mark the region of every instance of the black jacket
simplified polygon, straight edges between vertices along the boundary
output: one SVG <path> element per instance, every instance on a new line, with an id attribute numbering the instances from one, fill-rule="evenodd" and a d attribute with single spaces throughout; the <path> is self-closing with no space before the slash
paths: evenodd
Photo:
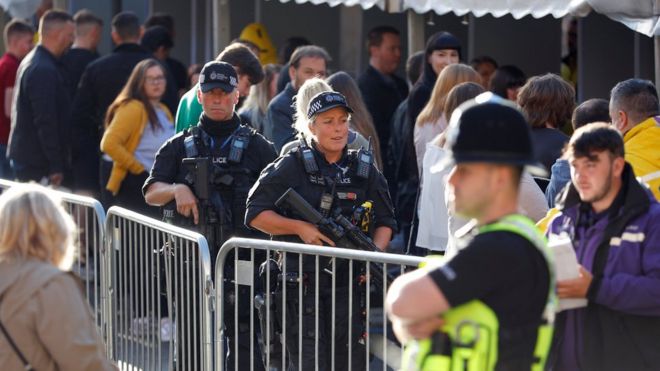
<path id="1" fill-rule="evenodd" d="M 161 102 L 167 106 L 171 113 L 175 113 L 177 112 L 179 101 L 179 96 L 176 78 L 166 61 L 160 61 L 164 71 L 166 80 L 166 86 L 164 94 L 161 98 Z"/>
<path id="2" fill-rule="evenodd" d="M 405 99 L 408 93 L 408 87 L 405 81 L 396 75 L 385 76 L 370 65 L 369 65 L 364 73 L 358 78 L 357 82 L 365 103 L 372 116 L 373 120 L 381 145 L 381 154 L 383 159 L 387 158 L 387 152 L 390 133 L 390 124 L 395 111 L 403 99 Z"/>
<path id="3" fill-rule="evenodd" d="M 249 230 L 243 223 L 248 194 L 262 170 L 276 158 L 277 154 L 272 144 L 261 135 L 243 125 L 236 114 L 229 120 L 220 122 L 211 120 L 202 113 L 198 127 L 208 135 L 208 142 L 194 141 L 200 157 L 211 157 L 213 165 L 213 173 L 216 180 L 229 174 L 229 186 L 219 181 L 214 181 L 210 189 L 218 193 L 224 205 L 232 205 L 223 211 L 217 210 L 218 215 L 226 215 L 228 224 L 216 223 L 223 226 L 225 233 L 213 236 L 207 236 L 211 245 L 211 252 L 215 254 L 223 243 L 231 236 L 262 238 L 266 237 L 254 230 Z M 183 131 L 170 138 L 158 151 L 148 179 L 144 182 L 143 195 L 152 184 L 157 182 L 185 184 L 195 193 L 196 190 L 190 168 L 182 165 L 182 159 L 187 157 L 185 139 L 193 134 L 194 129 L 190 128 Z M 231 144 L 223 146 L 222 143 L 231 143 L 230 139 L 240 131 L 244 134 L 249 134 L 249 141 L 239 164 L 228 161 Z M 177 214 L 173 221 L 180 226 L 201 232 L 204 230 L 194 228 L 191 219 Z M 176 201 L 172 200 L 163 210 L 176 210 Z M 204 196 L 196 194 L 200 200 L 200 208 L 204 207 Z M 196 227 L 202 227 L 209 224 L 208 219 Z"/>
<path id="4" fill-rule="evenodd" d="M 318 170 L 308 173 L 302 161 L 299 146 L 293 149 L 270 164 L 264 169 L 248 196 L 245 218 L 245 225 L 250 226 L 253 220 L 263 211 L 271 210 L 289 218 L 305 220 L 298 212 L 276 206 L 276 201 L 291 187 L 311 205 L 319 205 L 329 180 L 334 180 L 333 191 L 334 195 L 333 208 L 339 208 L 343 216 L 350 217 L 355 207 L 370 199 L 373 204 L 373 230 L 382 227 L 388 227 L 395 233 L 397 226 L 385 179 L 374 165 L 370 167 L 367 179 L 359 177 L 356 172 L 357 162 L 356 152 L 345 149 L 340 160 L 333 164 L 329 163 L 315 145 L 310 145 Z M 274 240 L 301 243 L 300 238 L 295 235 L 272 236 Z M 337 276 L 339 282 L 347 277 L 348 266 L 343 262 L 337 263 L 337 271 L 345 273 Z M 313 271 L 314 261 L 306 257 L 303 264 L 303 271 Z M 289 267 L 297 267 L 295 254 L 288 254 L 287 259 Z M 319 266 L 326 266 L 327 258 L 322 258 Z M 341 195 L 352 195 L 352 197 L 339 196 Z"/>
<path id="5" fill-rule="evenodd" d="M 531 136 L 536 159 L 543 164 L 547 171 L 550 173 L 552 166 L 557 159 L 561 157 L 562 151 L 569 138 L 564 133 L 557 129 L 545 128 L 532 128 L 531 132 Z"/>
<path id="6" fill-rule="evenodd" d="M 414 128 L 417 117 L 429 100 L 436 80 L 437 76 L 429 62 L 425 59 L 422 74 L 417 82 L 412 88 L 408 97 L 407 119 L 401 130 L 403 136 L 402 147 L 402 154 L 403 158 L 401 167 L 397 169 L 399 179 L 412 179 L 414 184 L 418 184 L 418 172 L 416 166 L 417 162 L 414 144 Z M 427 50 L 427 55 L 431 53 Z"/>
<path id="7" fill-rule="evenodd" d="M 415 123 L 417 117 L 429 100 L 438 75 L 433 70 L 430 64 L 425 60 L 423 67 L 423 71 L 421 76 L 417 83 L 413 87 L 410 92 L 408 105 L 409 105 L 408 115 L 412 123 Z"/>
<path id="8" fill-rule="evenodd" d="M 99 58 L 99 54 L 97 52 L 82 48 L 72 48 L 61 57 L 61 62 L 67 74 L 69 82 L 71 100 L 74 98 L 80 79 L 85 69 L 90 63 Z"/>
<path id="9" fill-rule="evenodd" d="M 131 43 L 125 43 L 116 47 L 111 54 L 100 58 L 89 64 L 83 73 L 73 105 L 72 116 L 72 143 L 74 170 L 76 177 L 77 188 L 94 190 L 99 188 L 98 179 L 99 146 L 103 131 L 103 123 L 106 111 L 109 106 L 114 100 L 125 84 L 133 69 L 141 61 L 152 56 L 137 44 Z"/>
<path id="10" fill-rule="evenodd" d="M 177 90 L 188 90 L 189 88 L 188 74 L 186 66 L 181 62 L 174 58 L 168 57 L 165 62 L 168 67 L 173 75 Z M 173 114 L 177 111 L 172 111 Z"/>
<path id="11" fill-rule="evenodd" d="M 70 135 L 69 130 L 69 122 L 70 106 L 69 89 L 65 73 L 58 59 L 43 46 L 39 45 L 24 58 L 18 69 L 16 82 L 15 103 L 12 114 L 11 132 L 8 147 L 8 157 L 15 162 L 17 171 L 20 169 L 31 173 L 31 180 L 40 180 L 41 177 L 56 173 L 61 173 L 68 169 Z"/>
<path id="12" fill-rule="evenodd" d="M 293 117 L 295 110 L 292 105 L 294 96 L 297 94 L 290 82 L 283 91 L 273 98 L 269 104 L 263 126 L 263 132 L 265 137 L 274 143 L 276 150 L 279 152 L 284 145 L 295 138 L 297 132 L 293 126 Z"/>
<path id="13" fill-rule="evenodd" d="M 278 94 L 285 90 L 286 86 L 291 82 L 290 78 L 289 71 L 290 64 L 288 62 L 284 65 L 283 65 L 277 81 L 277 90 Z"/>

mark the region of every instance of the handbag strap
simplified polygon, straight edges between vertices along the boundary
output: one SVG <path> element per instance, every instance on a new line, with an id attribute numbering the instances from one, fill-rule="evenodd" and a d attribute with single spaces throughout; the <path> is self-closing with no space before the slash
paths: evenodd
<path id="1" fill-rule="evenodd" d="M 17 346 L 12 337 L 11 337 L 1 321 L 0 322 L 0 329 L 8 341 L 10 345 L 21 361 L 24 365 L 24 370 L 33 371 L 34 371 L 34 369 Z"/>

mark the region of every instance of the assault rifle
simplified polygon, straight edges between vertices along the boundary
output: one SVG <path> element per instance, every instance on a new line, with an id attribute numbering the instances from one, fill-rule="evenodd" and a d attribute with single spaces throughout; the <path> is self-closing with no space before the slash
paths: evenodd
<path id="1" fill-rule="evenodd" d="M 213 254 L 217 252 L 220 246 L 228 235 L 227 224 L 231 222 L 229 211 L 214 187 L 221 184 L 230 186 L 234 178 L 227 174 L 220 174 L 211 163 L 209 157 L 201 157 L 199 158 L 184 158 L 181 163 L 188 171 L 188 176 L 187 180 L 193 185 L 193 192 L 198 200 L 198 204 L 199 222 L 195 229 L 201 234 L 206 237 L 209 243 L 210 252 Z"/>
<path id="2" fill-rule="evenodd" d="M 340 213 L 340 209 L 336 209 L 329 218 L 324 217 L 303 198 L 293 188 L 289 188 L 275 203 L 276 207 L 284 208 L 288 207 L 300 215 L 304 220 L 317 226 L 320 232 L 327 236 L 339 247 L 345 247 L 359 250 L 381 252 L 381 250 L 356 226 Z M 378 263 L 371 262 L 370 264 L 373 278 L 385 287 L 383 280 L 383 270 Z M 394 277 L 387 273 L 387 282 L 391 283 Z"/>

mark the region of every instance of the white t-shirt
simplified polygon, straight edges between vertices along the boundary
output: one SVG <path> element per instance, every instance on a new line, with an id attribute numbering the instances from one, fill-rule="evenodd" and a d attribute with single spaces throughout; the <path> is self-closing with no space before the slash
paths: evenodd
<path id="1" fill-rule="evenodd" d="M 422 176 L 423 160 L 427 147 L 427 143 L 431 142 L 435 138 L 445 130 L 447 126 L 447 122 L 444 113 L 438 120 L 437 122 L 431 123 L 427 123 L 420 125 L 415 124 L 414 129 L 414 142 L 418 171 L 418 175 Z"/>
<path id="2" fill-rule="evenodd" d="M 537 222 L 547 214 L 549 208 L 543 192 L 529 173 L 523 172 L 520 183 L 518 199 L 518 210 L 520 214 L 524 215 Z M 456 215 L 449 215 L 448 219 L 449 233 L 453 236 L 457 231 L 468 223 L 468 220 Z M 455 245 L 450 241 L 449 246 L 450 251 Z M 445 186 L 445 201 L 447 198 Z M 452 255 L 456 251 L 451 251 Z"/>
<path id="3" fill-rule="evenodd" d="M 449 232 L 449 218 L 447 206 L 445 199 L 446 178 L 450 169 L 444 170 L 438 173 L 431 173 L 430 169 L 435 164 L 443 159 L 447 155 L 447 151 L 434 144 L 435 140 L 426 144 L 426 148 L 423 159 L 422 166 L 421 190 L 418 205 L 418 210 L 419 224 L 417 238 L 416 242 L 417 246 L 426 248 L 435 251 L 444 251 L 448 242 Z"/>

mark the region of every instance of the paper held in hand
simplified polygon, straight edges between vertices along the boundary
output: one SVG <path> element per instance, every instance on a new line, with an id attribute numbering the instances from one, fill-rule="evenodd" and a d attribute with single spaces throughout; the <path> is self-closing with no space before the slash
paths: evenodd
<path id="1" fill-rule="evenodd" d="M 578 278 L 579 276 L 579 264 L 570 237 L 565 234 L 559 236 L 553 235 L 549 238 L 548 246 L 554 253 L 556 277 L 557 282 Z M 587 304 L 587 298 L 571 298 L 569 299 L 560 299 L 557 309 L 557 313 L 563 310 L 585 307 Z"/>

